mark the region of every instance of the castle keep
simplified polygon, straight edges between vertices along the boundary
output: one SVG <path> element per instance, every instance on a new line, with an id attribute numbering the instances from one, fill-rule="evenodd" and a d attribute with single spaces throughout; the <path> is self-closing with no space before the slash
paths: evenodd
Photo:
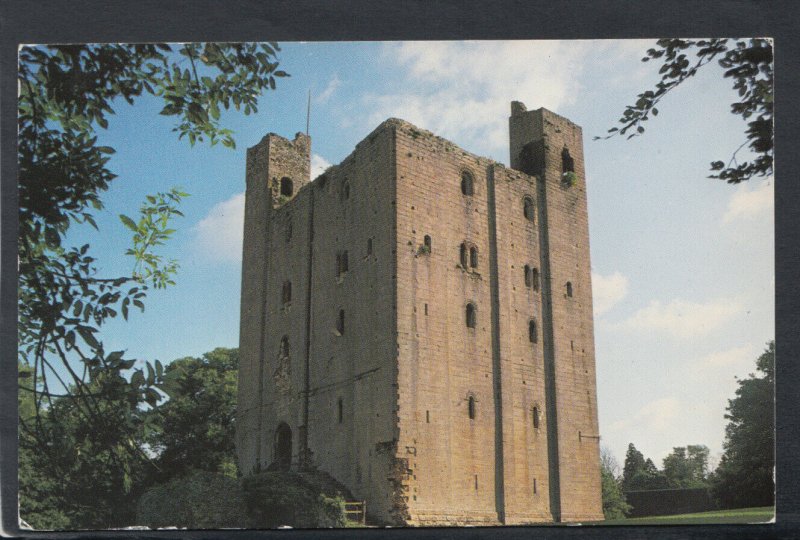
<path id="1" fill-rule="evenodd" d="M 298 133 L 292 141 L 271 133 L 248 151 L 242 282 L 237 447 L 242 472 L 262 468 L 324 471 L 366 504 L 372 522 L 397 525 L 506 524 L 602 520 L 587 204 L 581 127 L 545 109 L 528 111 L 521 102 L 512 102 L 510 120 L 510 167 L 470 153 L 400 119 L 384 121 L 341 163 L 310 182 L 310 138 Z"/>

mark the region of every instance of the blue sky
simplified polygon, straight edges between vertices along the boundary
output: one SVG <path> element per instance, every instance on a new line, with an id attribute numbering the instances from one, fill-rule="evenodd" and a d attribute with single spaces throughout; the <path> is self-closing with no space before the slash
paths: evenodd
<path id="1" fill-rule="evenodd" d="M 91 242 L 103 275 L 130 273 L 133 261 L 123 255 L 131 239 L 117 217 L 121 212 L 133 216 L 145 195 L 179 185 L 189 192 L 174 239 L 163 254 L 181 262 L 176 287 L 150 294 L 145 314 L 133 313 L 129 322 L 112 322 L 103 328 L 106 350 L 126 349 L 129 356 L 166 362 L 186 355 L 199 355 L 218 346 L 238 346 L 242 216 L 246 149 L 271 131 L 288 137 L 305 130 L 307 91 L 312 93 L 311 130 L 314 172 L 343 159 L 361 139 L 388 116 L 400 117 L 451 140 L 468 151 L 509 164 L 507 124 L 511 100 L 521 100 L 531 109 L 545 106 L 584 127 L 595 318 L 599 418 L 602 441 L 622 463 L 629 441 L 659 465 L 675 445 L 707 444 L 714 462 L 722 450 L 725 405 L 736 389 L 735 379 L 754 371 L 755 360 L 774 335 L 774 248 L 772 179 L 756 179 L 738 187 L 707 178 L 710 161 L 728 159 L 744 140 L 744 122 L 728 112 L 735 95 L 718 66 L 711 65 L 664 100 L 643 137 L 592 141 L 615 124 L 625 105 L 658 80 L 657 65 L 639 61 L 651 41 L 619 41 L 399 42 L 375 43 L 284 43 L 279 58 L 291 77 L 279 80 L 277 90 L 263 94 L 258 114 L 223 113 L 223 123 L 235 131 L 237 150 L 188 144 L 171 131 L 174 120 L 158 115 L 161 104 L 144 98 L 131 108 L 122 102 L 99 140 L 118 149 L 109 165 L 119 176 L 103 199 L 107 208 L 97 216 L 101 233 L 76 228 L 69 239 L 76 244 Z"/>

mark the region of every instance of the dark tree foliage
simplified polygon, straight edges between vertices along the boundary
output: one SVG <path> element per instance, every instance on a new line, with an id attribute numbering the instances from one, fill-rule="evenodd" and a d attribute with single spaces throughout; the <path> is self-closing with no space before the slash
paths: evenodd
<path id="1" fill-rule="evenodd" d="M 663 459 L 663 472 L 670 488 L 698 488 L 707 486 L 709 449 L 704 445 L 690 445 L 686 447 L 674 447 L 673 452 Z"/>
<path id="2" fill-rule="evenodd" d="M 161 397 L 157 388 L 169 393 L 170 386 L 161 364 L 126 358 L 123 351 L 106 351 L 98 334 L 105 321 L 120 315 L 127 320 L 131 306 L 143 310 L 148 289 L 170 286 L 178 263 L 164 260 L 154 251 L 172 236 L 171 218 L 181 215 L 177 205 L 186 194 L 176 189 L 148 196 L 136 220 L 120 215 L 123 225 L 132 230 L 132 246 L 126 253 L 133 257 L 131 273 L 123 276 L 100 276 L 89 244 L 78 247 L 64 245 L 70 227 L 82 224 L 97 228 L 93 214 L 103 209 L 102 195 L 116 176 L 108 167 L 113 148 L 98 144 L 97 130 L 108 127 L 108 117 L 125 101 L 128 105 L 149 94 L 165 102 L 160 114 L 175 117 L 174 131 L 192 145 L 201 140 L 234 148 L 232 132 L 219 124 L 220 109 L 233 107 L 247 114 L 257 111 L 257 101 L 263 90 L 275 88 L 275 78 L 287 75 L 278 69 L 276 44 L 191 43 L 174 47 L 163 44 L 56 45 L 20 48 L 18 77 L 19 243 L 19 361 L 30 368 L 30 376 L 20 381 L 20 392 L 31 394 L 34 414 L 20 419 L 21 451 L 36 453 L 38 472 L 55 479 L 65 476 L 71 466 L 57 437 L 68 437 L 72 423 L 82 421 L 92 442 L 80 451 L 101 455 L 122 468 L 150 461 L 136 441 L 140 428 L 136 414 L 142 404 L 155 406 Z M 105 482 L 106 476 L 89 475 L 86 482 Z M 124 492 L 130 484 L 130 478 L 120 484 Z"/>
<path id="3" fill-rule="evenodd" d="M 773 167 L 773 53 L 771 40 L 755 38 L 746 40 L 738 39 L 714 39 L 706 40 L 662 39 L 657 41 L 656 47 L 649 49 L 642 61 L 658 60 L 663 62 L 659 71 L 661 78 L 654 88 L 639 94 L 635 103 L 627 106 L 619 122 L 622 127 L 613 127 L 605 138 L 628 133 L 628 139 L 646 131 L 644 124 L 651 116 L 658 116 L 657 106 L 661 99 L 708 64 L 716 60 L 724 69 L 724 77 L 731 79 L 740 99 L 731 104 L 731 112 L 747 121 L 746 140 L 728 161 L 713 161 L 710 167 L 713 173 L 710 177 L 724 180 L 730 183 L 738 183 L 756 176 L 772 175 Z M 748 146 L 755 155 L 752 160 L 739 163 L 736 159 L 736 155 L 743 146 Z"/>
<path id="4" fill-rule="evenodd" d="M 52 405 L 40 412 L 39 432 L 21 431 L 19 440 L 20 468 L 20 516 L 36 529 L 102 529 L 130 525 L 135 515 L 134 503 L 139 493 L 148 465 L 145 458 L 133 460 L 132 456 L 140 456 L 141 435 L 147 428 L 147 420 L 125 396 L 126 380 L 108 372 L 101 372 L 86 385 L 88 393 L 105 388 L 110 394 L 98 401 L 97 417 L 103 420 L 102 429 L 84 414 L 79 402 L 68 395 L 52 398 Z M 116 388 L 121 397 L 113 399 L 110 392 Z M 40 448 L 41 440 L 46 440 L 46 448 Z"/>
<path id="5" fill-rule="evenodd" d="M 621 485 L 625 492 L 631 491 L 642 490 L 662 489 L 668 487 L 667 479 L 663 472 L 658 470 L 650 458 L 645 459 L 642 453 L 636 449 L 632 442 L 630 443 L 626 454 Z"/>
<path id="6" fill-rule="evenodd" d="M 774 469 L 775 419 L 774 415 L 775 345 L 774 341 L 768 343 L 767 348 L 757 361 L 757 369 L 762 376 L 750 374 L 748 378 L 739 380 L 735 398 L 729 401 L 725 418 L 729 420 L 723 445 L 724 453 L 713 476 L 713 492 L 722 507 L 729 508 L 772 505 L 774 501 Z"/>
<path id="7" fill-rule="evenodd" d="M 627 502 L 621 486 L 621 477 L 618 477 L 619 468 L 615 459 L 608 449 L 604 447 L 601 450 L 601 489 L 603 510 L 604 518 L 608 520 L 625 518 L 626 514 L 631 510 L 631 506 Z"/>
<path id="8" fill-rule="evenodd" d="M 235 437 L 236 395 L 239 359 L 238 349 L 217 348 L 199 358 L 187 357 L 171 362 L 164 371 L 172 377 L 172 392 L 169 400 L 148 413 L 155 427 L 147 440 L 151 450 L 158 455 L 154 460 L 159 468 L 154 483 L 163 483 L 173 478 L 185 476 L 191 471 L 207 471 L 225 474 L 235 478 L 237 473 L 234 441 Z"/>

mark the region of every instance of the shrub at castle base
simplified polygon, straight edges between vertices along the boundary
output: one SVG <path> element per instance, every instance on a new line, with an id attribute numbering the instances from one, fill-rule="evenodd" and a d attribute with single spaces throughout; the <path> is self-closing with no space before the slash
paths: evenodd
<path id="1" fill-rule="evenodd" d="M 345 527 L 344 499 L 326 496 L 295 473 L 287 472 L 265 472 L 237 479 L 215 473 L 199 471 L 186 477 L 149 490 L 140 498 L 137 509 L 137 523 L 153 528 L 175 527 L 193 529 L 250 528 L 264 529 L 285 526 L 304 528 Z"/>

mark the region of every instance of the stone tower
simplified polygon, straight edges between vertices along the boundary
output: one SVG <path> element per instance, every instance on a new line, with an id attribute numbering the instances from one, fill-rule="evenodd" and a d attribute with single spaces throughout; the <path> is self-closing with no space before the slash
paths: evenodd
<path id="1" fill-rule="evenodd" d="M 441 138 L 401 120 L 388 119 L 367 136 L 344 161 L 308 183 L 309 140 L 299 134 L 293 142 L 271 134 L 248 152 L 242 295 L 241 357 L 237 445 L 241 470 L 246 473 L 258 467 L 323 470 L 367 503 L 370 521 L 400 525 L 529 523 L 602 519 L 587 212 L 581 129 L 546 109 L 531 111 L 514 101 L 510 120 L 511 168 L 467 152 Z"/>

